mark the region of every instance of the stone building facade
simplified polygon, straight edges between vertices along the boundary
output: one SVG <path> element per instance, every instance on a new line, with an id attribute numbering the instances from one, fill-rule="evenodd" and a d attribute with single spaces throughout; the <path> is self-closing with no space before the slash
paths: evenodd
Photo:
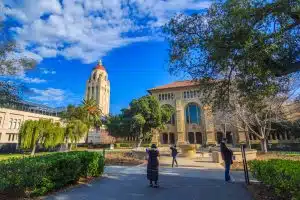
<path id="1" fill-rule="evenodd" d="M 244 129 L 235 128 L 240 126 L 236 126 L 234 127 L 229 124 L 222 124 L 217 118 L 215 114 L 213 114 L 210 106 L 202 104 L 200 100 L 199 84 L 192 81 L 178 81 L 169 84 L 150 89 L 148 92 L 157 97 L 161 105 L 170 104 L 176 111 L 167 125 L 165 130 L 153 134 L 152 142 L 160 145 L 179 144 L 188 144 L 211 145 L 215 145 L 219 144 L 222 138 L 226 137 L 229 144 L 235 145 L 248 142 L 246 141 L 250 139 L 252 144 L 260 144 L 260 141 L 255 136 L 251 135 L 247 138 Z M 287 144 L 293 142 L 291 137 L 287 134 L 282 135 L 278 134 L 271 134 L 269 138 L 269 143 L 276 143 Z M 238 120 L 237 123 L 241 123 Z"/>
<path id="2" fill-rule="evenodd" d="M 27 120 L 52 119 L 55 122 L 60 121 L 59 117 L 41 114 L 26 111 L 22 111 L 13 109 L 4 108 L 0 108 L 0 151 L 1 153 L 1 149 L 8 147 L 11 149 L 15 149 L 18 143 L 19 130 L 21 126 L 21 124 Z"/>
<path id="3" fill-rule="evenodd" d="M 86 84 L 85 99 L 94 99 L 104 115 L 108 115 L 109 114 L 110 104 L 110 82 L 108 79 L 108 75 L 101 61 L 99 61 L 98 65 L 92 70 L 90 78 L 88 79 Z"/>

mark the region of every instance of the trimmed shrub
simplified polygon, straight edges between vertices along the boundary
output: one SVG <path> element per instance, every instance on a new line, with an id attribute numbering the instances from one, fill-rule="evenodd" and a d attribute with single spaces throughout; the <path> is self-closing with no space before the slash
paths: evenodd
<path id="1" fill-rule="evenodd" d="M 252 173 L 254 177 L 261 181 L 266 185 L 270 186 L 275 189 L 276 194 L 281 197 L 285 199 L 300 199 L 300 161 L 284 160 L 274 159 L 272 160 L 262 161 L 258 160 L 250 161 L 250 168 Z"/>
<path id="2" fill-rule="evenodd" d="M 13 159 L 5 160 L 0 162 L 0 192 L 5 193 L 11 193 L 12 191 L 26 195 L 35 196 L 42 195 L 52 190 L 58 189 L 66 185 L 77 182 L 80 177 L 96 177 L 101 175 L 104 170 L 104 157 L 99 153 L 95 152 L 77 151 L 79 152 L 55 153 L 42 156 L 32 157 L 28 157 L 21 159 Z"/>

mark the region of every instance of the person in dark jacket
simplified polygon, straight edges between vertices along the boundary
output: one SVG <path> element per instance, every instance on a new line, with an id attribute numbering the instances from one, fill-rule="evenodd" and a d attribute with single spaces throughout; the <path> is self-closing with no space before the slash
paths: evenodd
<path id="1" fill-rule="evenodd" d="M 224 160 L 225 164 L 225 181 L 227 182 L 231 182 L 230 171 L 230 166 L 231 166 L 233 162 L 232 158 L 233 160 L 233 154 L 232 150 L 227 147 L 225 143 L 226 143 L 226 139 L 224 138 L 221 143 L 220 146 L 222 158 Z"/>
<path id="2" fill-rule="evenodd" d="M 147 174 L 147 178 L 150 182 L 150 186 L 153 187 L 158 187 L 158 175 L 159 161 L 158 156 L 159 158 L 159 152 L 155 144 L 152 144 L 151 147 L 151 149 L 148 149 L 146 150 L 148 154 Z M 154 181 L 154 186 L 153 184 Z"/>
<path id="3" fill-rule="evenodd" d="M 178 166 L 177 159 L 176 159 L 178 152 L 176 148 L 176 145 L 172 146 L 170 148 L 172 152 L 171 153 L 173 159 L 172 160 L 172 167 L 174 167 L 174 163 L 176 163 L 177 168 Z"/>

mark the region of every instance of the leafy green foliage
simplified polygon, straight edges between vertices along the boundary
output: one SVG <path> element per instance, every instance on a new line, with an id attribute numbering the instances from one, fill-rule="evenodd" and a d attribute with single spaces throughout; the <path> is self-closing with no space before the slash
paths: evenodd
<path id="1" fill-rule="evenodd" d="M 88 133 L 88 126 L 80 120 L 74 120 L 76 119 L 69 121 L 68 122 L 65 129 L 64 136 L 65 140 L 67 143 L 68 144 L 69 140 L 72 144 L 73 143 L 77 144 L 80 140 L 82 138 Z"/>
<path id="2" fill-rule="evenodd" d="M 273 160 L 263 161 L 255 160 L 250 162 L 250 167 L 251 171 L 255 178 L 263 182 L 264 184 L 272 186 L 274 188 L 277 195 L 286 199 L 300 199 L 300 161 L 280 160 L 275 159 Z"/>
<path id="3" fill-rule="evenodd" d="M 271 1 L 261 0 L 227 0 L 225 1 L 215 1 L 208 10 L 191 16 L 183 15 L 175 16 L 164 28 L 167 38 L 170 44 L 169 56 L 171 73 L 184 72 L 189 74 L 193 79 L 201 81 L 201 89 L 205 100 L 217 103 L 228 102 L 232 91 L 232 85 L 234 84 L 238 90 L 241 97 L 255 101 L 260 100 L 267 96 L 273 95 L 285 89 L 289 81 L 289 75 L 300 70 L 300 4 L 299 0 L 275 0 Z"/>
<path id="4" fill-rule="evenodd" d="M 101 175 L 104 170 L 104 158 L 101 153 L 93 152 L 86 152 L 80 151 L 82 152 L 54 153 L 43 156 L 23 158 L 24 159 L 13 159 L 2 161 L 0 161 L 0 191 L 5 192 L 13 190 L 19 192 L 28 192 L 30 196 L 35 196 L 42 195 L 50 191 L 61 188 L 64 186 L 78 181 L 80 177 L 96 177 Z"/>
<path id="5" fill-rule="evenodd" d="M 29 120 L 25 121 L 22 125 L 19 132 L 20 142 L 20 147 L 24 149 L 32 149 L 32 156 L 35 152 L 35 151 L 37 144 L 41 144 L 42 145 L 46 148 L 54 147 L 63 142 L 64 134 L 64 130 L 60 125 L 59 123 L 54 123 L 50 120 L 41 119 L 37 121 L 31 120 Z"/>
<path id="6" fill-rule="evenodd" d="M 174 112 L 174 108 L 170 106 L 160 106 L 158 101 L 156 97 L 152 96 L 145 96 L 138 99 L 134 99 L 130 104 L 130 108 L 126 109 L 123 109 L 120 115 L 108 117 L 107 126 L 110 132 L 114 136 L 119 137 L 134 136 L 140 138 L 140 141 L 139 146 L 143 139 L 149 139 L 152 135 L 151 130 L 161 128 L 169 121 L 171 117 Z"/>

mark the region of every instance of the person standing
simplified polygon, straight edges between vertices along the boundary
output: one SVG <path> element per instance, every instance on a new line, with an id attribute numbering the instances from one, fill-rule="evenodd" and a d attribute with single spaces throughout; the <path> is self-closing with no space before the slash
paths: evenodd
<path id="1" fill-rule="evenodd" d="M 174 167 L 174 163 L 176 163 L 177 168 L 178 167 L 178 163 L 176 158 L 178 153 L 177 148 L 176 150 L 176 145 L 170 147 L 171 151 L 172 159 L 173 157 L 172 162 L 172 169 Z"/>
<path id="2" fill-rule="evenodd" d="M 226 144 L 226 138 L 224 138 L 221 143 L 220 146 L 222 158 L 224 160 L 225 164 L 225 181 L 227 182 L 231 182 L 232 180 L 230 176 L 230 167 L 233 163 L 233 154 L 232 150 L 227 147 Z"/>
<path id="3" fill-rule="evenodd" d="M 146 150 L 148 154 L 147 174 L 147 178 L 150 182 L 150 187 L 159 187 L 158 182 L 158 177 L 159 159 L 159 152 L 156 145 L 154 144 L 152 144 L 150 149 L 148 149 Z M 153 184 L 154 181 L 154 186 Z"/>

